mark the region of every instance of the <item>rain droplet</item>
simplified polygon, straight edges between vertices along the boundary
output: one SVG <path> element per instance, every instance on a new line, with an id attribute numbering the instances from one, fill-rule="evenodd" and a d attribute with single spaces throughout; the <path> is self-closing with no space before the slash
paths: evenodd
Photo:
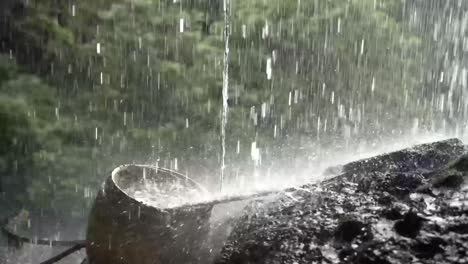
<path id="1" fill-rule="evenodd" d="M 179 25 L 180 29 L 180 32 L 183 33 L 184 31 L 184 19 L 182 18 L 181 17 Z"/>
<path id="2" fill-rule="evenodd" d="M 337 25 L 337 32 L 338 34 L 341 33 L 341 18 L 338 18 Z"/>
<path id="3" fill-rule="evenodd" d="M 361 41 L 361 47 L 360 54 L 363 55 L 364 53 L 365 40 L 363 38 Z"/>

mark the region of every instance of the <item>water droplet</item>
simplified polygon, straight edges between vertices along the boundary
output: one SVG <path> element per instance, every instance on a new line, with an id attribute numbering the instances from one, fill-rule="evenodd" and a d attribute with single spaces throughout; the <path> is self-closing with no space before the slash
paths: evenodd
<path id="1" fill-rule="evenodd" d="M 271 58 L 267 58 L 266 69 L 267 79 L 270 80 L 272 79 L 272 62 Z"/>
<path id="2" fill-rule="evenodd" d="M 184 31 L 184 19 L 182 18 L 180 19 L 179 28 L 180 32 L 183 33 Z"/>

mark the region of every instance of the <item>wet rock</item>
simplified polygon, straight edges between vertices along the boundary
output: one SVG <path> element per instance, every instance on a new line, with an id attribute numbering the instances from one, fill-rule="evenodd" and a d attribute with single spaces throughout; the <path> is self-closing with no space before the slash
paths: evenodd
<path id="1" fill-rule="evenodd" d="M 417 240 L 416 240 L 414 244 L 411 248 L 411 249 L 418 258 L 427 259 L 432 258 L 437 254 L 441 254 L 444 252 L 444 248 L 447 244 L 447 243 L 443 238 L 439 237 L 430 237 L 426 236 L 422 238 Z"/>
<path id="2" fill-rule="evenodd" d="M 409 211 L 411 212 L 406 213 L 403 219 L 404 220 L 397 221 L 394 226 L 394 227 L 396 231 L 399 235 L 407 237 L 414 238 L 418 235 L 422 227 L 425 220 L 416 213 L 413 211 Z"/>
<path id="3" fill-rule="evenodd" d="M 364 192 L 375 191 L 379 191 L 388 193 L 392 196 L 403 197 L 408 196 L 409 194 L 423 185 L 427 183 L 427 179 L 422 175 L 418 173 L 398 173 L 393 172 L 391 173 L 376 173 L 369 175 L 370 177 L 362 178 L 358 180 L 358 191 Z"/>
<path id="4" fill-rule="evenodd" d="M 448 228 L 448 231 L 457 233 L 462 234 L 468 234 L 468 221 L 466 221 L 466 223 L 457 224 L 453 225 Z"/>
<path id="5" fill-rule="evenodd" d="M 425 178 L 421 175 L 416 173 L 397 173 L 395 176 L 391 177 L 390 181 L 390 185 L 395 187 L 396 188 L 404 189 L 405 193 L 409 193 L 413 191 L 424 183 Z"/>
<path id="6" fill-rule="evenodd" d="M 385 259 L 385 255 L 387 255 L 380 249 L 376 249 L 374 248 L 379 247 L 383 248 L 385 246 L 381 244 L 377 245 L 373 244 L 368 244 L 370 245 L 364 245 L 362 249 L 358 252 L 351 262 L 357 264 L 388 264 L 392 263 Z"/>
<path id="7" fill-rule="evenodd" d="M 398 208 L 394 207 L 384 210 L 383 214 L 381 215 L 387 219 L 392 220 L 398 220 L 403 218 L 403 216 L 401 212 Z"/>
<path id="8" fill-rule="evenodd" d="M 391 205 L 395 199 L 394 198 L 391 194 L 387 192 L 383 192 L 377 199 L 377 202 L 382 205 L 387 206 Z"/>
<path id="9" fill-rule="evenodd" d="M 463 184 L 465 180 L 463 175 L 458 173 L 453 173 L 455 174 L 447 174 L 442 177 L 436 179 L 433 183 L 433 187 L 438 188 L 444 188 L 455 189 L 460 188 Z"/>
<path id="10" fill-rule="evenodd" d="M 365 227 L 364 223 L 361 222 L 356 220 L 348 220 L 341 222 L 338 226 L 336 230 L 335 236 L 338 241 L 353 242 L 351 241 L 355 238 L 364 231 Z"/>
<path id="11" fill-rule="evenodd" d="M 462 142 L 457 139 L 450 139 L 433 143 L 419 145 L 414 147 L 378 156 L 349 163 L 343 166 L 342 171 L 349 177 L 361 178 L 369 173 L 382 172 L 380 173 L 397 172 L 432 171 L 446 166 L 449 162 L 453 161 L 465 153 L 465 148 Z"/>
<path id="12" fill-rule="evenodd" d="M 465 154 L 456 161 L 451 167 L 452 168 L 458 171 L 463 172 L 468 172 L 468 154 Z"/>
<path id="13" fill-rule="evenodd" d="M 431 182 L 423 187 L 425 188 L 423 189 L 438 188 L 459 189 L 460 188 L 467 184 L 468 172 L 468 154 L 464 154 L 459 158 L 455 160 L 450 163 L 444 168 L 439 169 L 426 174 L 426 178 L 430 178 Z"/>
<path id="14" fill-rule="evenodd" d="M 348 164 L 343 166 L 342 174 L 318 184 L 310 184 L 278 194 L 269 202 L 258 202 L 250 206 L 241 220 L 237 222 L 216 263 L 340 263 L 462 263 L 467 259 L 468 239 L 466 235 L 468 224 L 468 188 L 463 185 L 458 188 L 438 188 L 435 179 L 444 175 L 463 174 L 465 156 L 458 158 L 463 155 L 464 147 L 459 140 L 449 140 L 420 146 Z"/>

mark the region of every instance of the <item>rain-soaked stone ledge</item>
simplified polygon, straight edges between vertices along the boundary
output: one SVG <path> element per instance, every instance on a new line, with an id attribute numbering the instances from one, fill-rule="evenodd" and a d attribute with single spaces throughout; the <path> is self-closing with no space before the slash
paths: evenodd
<path id="1" fill-rule="evenodd" d="M 236 223 L 216 262 L 217 264 L 238 263 L 411 263 L 468 263 L 468 157 L 465 146 L 457 138 L 418 146 L 329 169 L 328 174 L 338 173 L 338 175 L 318 184 L 311 184 L 280 193 L 269 199 L 251 203 Z"/>

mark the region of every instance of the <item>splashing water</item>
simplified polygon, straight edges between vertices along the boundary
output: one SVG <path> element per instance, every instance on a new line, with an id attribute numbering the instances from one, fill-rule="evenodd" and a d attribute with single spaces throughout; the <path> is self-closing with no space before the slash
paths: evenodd
<path id="1" fill-rule="evenodd" d="M 129 196 L 147 205 L 159 208 L 172 208 L 188 204 L 194 204 L 208 201 L 212 198 L 206 193 L 204 193 L 199 190 L 192 188 L 186 188 L 180 183 L 167 186 L 162 186 L 158 183 L 150 180 L 147 180 L 142 184 L 134 186 L 125 190 Z"/>
<path id="2" fill-rule="evenodd" d="M 225 42 L 224 59 L 223 80 L 222 93 L 223 107 L 222 111 L 221 132 L 221 138 L 222 156 L 221 165 L 220 186 L 220 190 L 222 193 L 224 182 L 225 172 L 226 164 L 225 166 L 226 152 L 226 127 L 228 115 L 228 106 L 229 74 L 229 47 L 230 25 L 230 0 L 224 0 L 223 4 L 224 16 L 225 27 L 224 28 L 224 38 Z"/>

